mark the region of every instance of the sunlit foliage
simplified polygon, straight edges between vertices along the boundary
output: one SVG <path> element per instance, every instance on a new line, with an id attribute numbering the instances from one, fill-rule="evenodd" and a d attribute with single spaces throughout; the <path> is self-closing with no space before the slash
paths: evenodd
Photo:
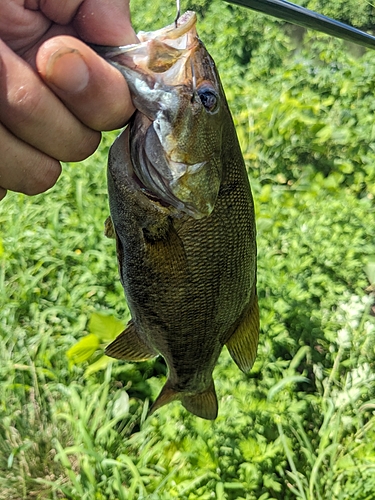
<path id="1" fill-rule="evenodd" d="M 250 375 L 241 374 L 225 350 L 214 373 L 220 405 L 218 420 L 208 423 L 189 414 L 176 402 L 146 420 L 147 408 L 165 381 L 165 366 L 161 360 L 139 364 L 115 362 L 103 357 L 103 346 L 126 325 L 129 315 L 118 278 L 114 242 L 103 236 L 104 221 L 108 214 L 105 173 L 106 156 L 115 134 L 106 134 L 99 151 L 82 164 L 65 165 L 62 178 L 48 194 L 30 198 L 10 192 L 0 206 L 0 500 L 60 499 L 85 500 L 177 499 L 260 500 L 362 500 L 375 498 L 375 341 L 374 302 L 375 280 L 374 208 L 375 184 L 374 114 L 375 53 L 361 51 L 347 43 L 304 30 L 300 30 L 221 1 L 198 0 L 190 5 L 200 13 L 199 33 L 217 62 L 237 128 L 254 193 L 258 232 L 258 270 L 261 334 L 258 358 Z M 373 23 L 373 9 L 367 1 L 304 2 L 308 6 L 365 25 Z M 133 1 L 133 18 L 137 29 L 155 29 L 174 17 L 174 4 L 158 1 L 146 5 Z"/>

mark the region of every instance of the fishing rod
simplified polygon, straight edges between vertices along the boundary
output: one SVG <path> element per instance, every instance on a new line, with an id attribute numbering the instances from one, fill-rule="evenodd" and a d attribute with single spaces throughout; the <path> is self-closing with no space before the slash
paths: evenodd
<path id="1" fill-rule="evenodd" d="M 358 44 L 371 49 L 375 49 L 375 37 L 369 34 L 351 26 L 305 8 L 284 0 L 226 0 L 227 2 L 237 4 L 278 18 L 303 27 L 313 29 L 335 37 L 341 38 Z"/>

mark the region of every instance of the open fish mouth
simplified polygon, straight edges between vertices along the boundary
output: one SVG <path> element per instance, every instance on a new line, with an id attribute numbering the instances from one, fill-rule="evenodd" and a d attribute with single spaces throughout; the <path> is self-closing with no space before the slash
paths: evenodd
<path id="1" fill-rule="evenodd" d="M 188 11 L 178 18 L 177 24 L 172 24 L 159 30 L 148 32 L 141 31 L 137 35 L 140 43 L 116 47 L 106 47 L 96 46 L 95 50 L 106 59 L 109 61 L 121 71 L 123 66 L 139 71 L 162 74 L 169 70 L 176 62 L 180 58 L 187 55 L 186 51 L 197 46 L 198 41 L 195 27 L 197 19 L 195 12 Z M 173 79 L 171 83 L 175 83 L 177 75 L 174 71 L 171 75 L 166 75 Z M 164 79 L 162 83 L 167 83 Z"/>
<path id="2" fill-rule="evenodd" d="M 197 219 L 210 215 L 215 205 L 220 186 L 221 178 L 215 157 L 220 158 L 220 146 L 211 147 L 207 142 L 207 136 L 215 136 L 210 129 L 214 125 L 206 124 L 207 120 L 218 120 L 211 111 L 207 111 L 204 104 L 208 102 L 199 96 L 199 86 L 209 87 L 212 99 L 219 100 L 219 91 L 213 63 L 196 34 L 196 13 L 188 11 L 179 18 L 177 23 L 153 32 L 142 32 L 138 34 L 140 43 L 121 47 L 98 48 L 98 52 L 107 60 L 122 72 L 126 79 L 137 111 L 129 124 L 131 155 L 134 172 L 141 184 L 156 198 Z M 221 125 L 215 124 L 219 139 Z"/>
<path id="3" fill-rule="evenodd" d="M 146 114 L 150 110 L 138 106 L 143 101 L 142 96 L 145 87 L 141 85 L 141 80 L 152 89 L 164 86 L 173 86 L 187 84 L 192 78 L 191 59 L 200 42 L 196 32 L 196 12 L 188 11 L 178 19 L 177 26 L 173 24 L 161 29 L 151 32 L 139 32 L 137 36 L 140 43 L 116 47 L 104 47 L 96 46 L 95 50 L 109 62 L 123 73 L 130 87 L 137 109 Z"/>

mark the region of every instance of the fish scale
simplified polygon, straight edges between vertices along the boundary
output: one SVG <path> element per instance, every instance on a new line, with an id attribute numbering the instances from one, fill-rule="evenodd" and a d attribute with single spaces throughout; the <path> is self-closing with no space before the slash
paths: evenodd
<path id="1" fill-rule="evenodd" d="M 241 370 L 248 371 L 255 360 L 259 331 L 259 316 L 256 292 L 256 237 L 253 201 L 248 178 L 232 119 L 214 63 L 196 34 L 196 18 L 194 12 L 188 12 L 179 19 L 177 29 L 174 24 L 156 32 L 140 34 L 140 44 L 127 47 L 102 49 L 102 54 L 121 71 L 127 80 L 137 110 L 124 132 L 117 138 L 110 151 L 108 166 L 108 188 L 111 218 L 116 239 L 120 276 L 132 317 L 126 329 L 106 349 L 107 355 L 130 361 L 139 361 L 161 355 L 165 359 L 168 370 L 168 378 L 150 413 L 168 403 L 179 399 L 187 410 L 202 418 L 213 419 L 217 417 L 218 405 L 212 374 L 224 344 Z M 167 47 L 170 39 L 174 49 Z"/>

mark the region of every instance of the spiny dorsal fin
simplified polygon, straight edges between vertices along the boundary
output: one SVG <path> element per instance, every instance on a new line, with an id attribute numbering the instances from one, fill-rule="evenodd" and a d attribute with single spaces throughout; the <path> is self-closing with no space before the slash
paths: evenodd
<path id="1" fill-rule="evenodd" d="M 252 367 L 256 357 L 259 335 L 259 310 L 256 292 L 255 289 L 252 298 L 242 321 L 230 338 L 226 345 L 232 358 L 243 372 L 248 372 Z"/>
<path id="2" fill-rule="evenodd" d="M 128 324 L 126 329 L 110 344 L 105 348 L 105 354 L 113 358 L 131 361 L 142 361 L 153 358 L 159 354 L 154 351 L 142 341 L 138 334 L 134 324 L 131 320 Z"/>
<path id="3" fill-rule="evenodd" d="M 188 394 L 174 390 L 171 385 L 168 379 L 159 395 L 150 409 L 149 415 L 153 414 L 159 408 L 175 400 L 180 400 L 183 406 L 190 412 L 199 417 L 211 420 L 213 420 L 217 417 L 218 409 L 218 404 L 213 381 L 211 383 L 208 389 L 202 393 Z"/>

